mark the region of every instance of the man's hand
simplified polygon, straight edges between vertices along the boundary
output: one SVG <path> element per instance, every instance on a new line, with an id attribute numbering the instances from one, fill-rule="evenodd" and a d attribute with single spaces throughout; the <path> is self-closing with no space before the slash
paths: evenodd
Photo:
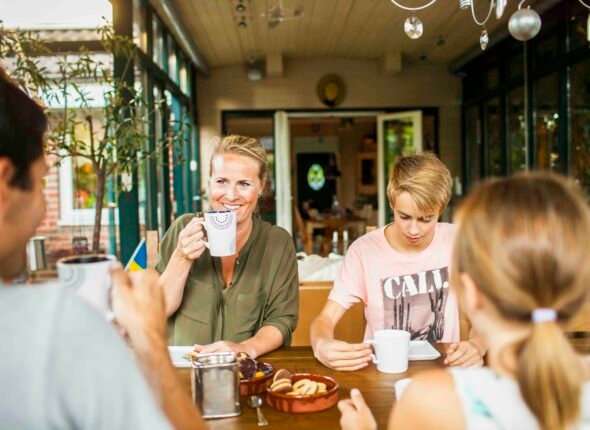
<path id="1" fill-rule="evenodd" d="M 178 238 L 176 252 L 182 257 L 188 260 L 197 260 L 206 248 L 204 239 L 203 226 L 197 222 L 203 221 L 203 218 L 197 218 L 195 217 L 189 222 L 179 234 Z"/>
<path id="2" fill-rule="evenodd" d="M 483 359 L 484 354 L 480 350 L 472 341 L 463 341 L 458 343 L 454 343 L 450 345 L 447 351 L 447 355 L 444 361 L 444 364 L 449 366 L 472 367 L 479 367 L 484 364 Z"/>
<path id="3" fill-rule="evenodd" d="M 353 371 L 366 367 L 371 360 L 371 355 L 372 351 L 370 346 L 364 343 L 352 344 L 342 341 L 331 339 L 319 341 L 314 351 L 314 355 L 321 363 L 330 368 L 341 371 Z"/>
<path id="4" fill-rule="evenodd" d="M 154 270 L 149 269 L 143 272 L 126 273 L 120 264 L 111 270 L 113 285 L 111 294 L 116 323 L 126 331 L 129 336 L 134 347 L 150 347 L 150 343 L 156 341 L 164 341 L 166 330 L 166 321 L 165 308 L 162 290 L 158 284 L 159 276 Z"/>
<path id="5" fill-rule="evenodd" d="M 340 425 L 343 430 L 373 430 L 377 429 L 377 424 L 374 417 L 371 412 L 358 389 L 351 389 L 351 399 L 342 400 L 338 402 L 338 407 L 341 413 Z"/>

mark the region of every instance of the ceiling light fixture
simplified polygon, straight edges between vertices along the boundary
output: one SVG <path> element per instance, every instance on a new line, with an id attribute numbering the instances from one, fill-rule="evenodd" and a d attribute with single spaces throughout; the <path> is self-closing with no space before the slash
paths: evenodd
<path id="1" fill-rule="evenodd" d="M 244 13 L 246 9 L 245 5 L 243 4 L 243 0 L 238 0 L 241 2 L 235 6 L 235 10 L 239 13 Z"/>
<path id="2" fill-rule="evenodd" d="M 482 51 L 486 49 L 488 45 L 489 41 L 489 36 L 487 32 L 486 25 L 487 22 L 491 16 L 493 10 L 495 5 L 495 0 L 490 0 L 490 7 L 487 15 L 485 19 L 480 22 L 477 18 L 475 14 L 474 5 L 474 0 L 471 0 L 470 6 L 473 19 L 477 25 L 482 27 L 482 31 L 480 35 L 480 39 L 479 40 Z M 500 0 L 498 1 L 504 1 Z"/>
<path id="3" fill-rule="evenodd" d="M 414 7 L 410 7 L 402 5 L 395 0 L 390 0 L 393 4 L 402 9 L 412 12 L 412 15 L 405 20 L 404 25 L 404 30 L 407 35 L 412 39 L 417 39 L 422 36 L 423 32 L 423 25 L 421 21 L 414 14 L 415 12 L 426 8 L 434 4 L 438 0 L 432 0 L 422 6 Z"/>
<path id="4" fill-rule="evenodd" d="M 242 29 L 246 29 L 247 28 L 247 24 L 246 20 L 244 16 L 243 15 L 241 19 L 238 23 L 238 28 Z"/>
<path id="5" fill-rule="evenodd" d="M 510 18 L 508 28 L 511 35 L 519 41 L 527 41 L 535 37 L 539 33 L 542 24 L 541 19 L 537 12 L 529 7 L 525 9 L 521 8 L 525 0 L 523 0 L 518 4 L 518 9 Z"/>

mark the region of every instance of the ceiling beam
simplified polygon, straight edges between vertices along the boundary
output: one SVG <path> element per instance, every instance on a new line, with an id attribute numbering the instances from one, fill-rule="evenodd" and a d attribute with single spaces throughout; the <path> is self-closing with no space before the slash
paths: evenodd
<path id="1" fill-rule="evenodd" d="M 269 53 L 266 58 L 266 73 L 267 77 L 272 78 L 278 78 L 284 76 L 284 68 L 283 57 L 281 51 L 276 53 Z"/>

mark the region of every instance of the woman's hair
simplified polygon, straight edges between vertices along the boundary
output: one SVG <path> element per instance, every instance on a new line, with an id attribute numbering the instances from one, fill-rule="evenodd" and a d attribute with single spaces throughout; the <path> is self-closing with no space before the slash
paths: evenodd
<path id="1" fill-rule="evenodd" d="M 505 320 L 530 325 L 531 334 L 516 345 L 511 345 L 517 356 L 516 378 L 523 398 L 543 430 L 565 429 L 579 418 L 583 368 L 561 327 L 570 320 L 588 297 L 590 274 L 590 253 L 587 248 L 590 241 L 590 210 L 579 188 L 572 182 L 553 174 L 541 172 L 517 175 L 484 183 L 473 190 L 463 203 L 457 216 L 458 224 L 452 269 L 452 283 L 460 287 L 459 273 L 468 274 Z M 533 311 L 539 308 L 551 308 L 557 312 L 557 320 L 533 323 L 531 319 Z"/>
<path id="2" fill-rule="evenodd" d="M 387 194 L 391 207 L 394 207 L 396 197 L 404 192 L 409 193 L 421 212 L 443 212 L 451 198 L 452 180 L 449 170 L 432 152 L 419 154 L 401 157 L 393 167 L 387 188 Z"/>
<path id="3" fill-rule="evenodd" d="M 234 154 L 248 157 L 257 161 L 259 165 L 259 177 L 261 181 L 265 180 L 267 175 L 268 165 L 265 148 L 261 144 L 258 139 L 239 135 L 230 135 L 225 137 L 215 139 L 215 146 L 210 163 L 210 173 L 212 170 L 212 165 L 213 159 L 216 155 L 225 154 Z"/>

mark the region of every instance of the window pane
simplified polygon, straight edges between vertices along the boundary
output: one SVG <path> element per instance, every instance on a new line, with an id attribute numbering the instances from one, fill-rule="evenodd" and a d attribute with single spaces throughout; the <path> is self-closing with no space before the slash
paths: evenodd
<path id="1" fill-rule="evenodd" d="M 537 167 L 554 170 L 559 170 L 559 158 L 558 135 L 559 118 L 558 111 L 559 83 L 557 72 L 544 77 L 534 82 L 535 106 L 534 112 L 535 130 L 536 158 Z"/>
<path id="2" fill-rule="evenodd" d="M 557 58 L 559 54 L 559 41 L 557 33 L 555 31 L 551 31 L 548 36 L 542 39 L 537 40 L 535 44 L 535 65 L 538 67 L 542 67 L 546 65 L 554 62 L 555 58 Z"/>
<path id="3" fill-rule="evenodd" d="M 146 16 L 145 15 L 145 9 L 142 4 L 140 0 L 133 0 L 133 41 L 143 52 L 147 52 L 147 37 L 145 25 Z"/>
<path id="4" fill-rule="evenodd" d="M 499 98 L 490 99 L 486 104 L 486 132 L 487 154 L 487 169 L 486 174 L 490 176 L 497 176 L 503 174 L 502 147 L 501 130 L 500 100 Z"/>
<path id="5" fill-rule="evenodd" d="M 470 187 L 478 181 L 481 177 L 480 165 L 481 155 L 481 125 L 478 105 L 473 105 L 465 110 L 465 134 L 467 149 L 468 165 L 467 180 Z"/>
<path id="6" fill-rule="evenodd" d="M 499 85 L 500 81 L 500 78 L 499 67 L 494 67 L 487 71 L 486 76 L 486 89 L 488 90 L 492 90 L 496 89 Z"/>
<path id="7" fill-rule="evenodd" d="M 155 16 L 152 21 L 153 35 L 153 56 L 152 60 L 157 64 L 163 69 L 165 64 L 163 60 L 164 50 L 164 40 L 161 28 L 158 20 Z"/>
<path id="8" fill-rule="evenodd" d="M 508 146 L 510 153 L 510 172 L 514 172 L 526 169 L 525 134 L 524 99 L 524 87 L 518 87 L 510 92 L 507 98 L 508 142 Z"/>
<path id="9" fill-rule="evenodd" d="M 93 169 L 92 163 L 86 157 L 72 157 L 72 163 L 73 193 L 74 209 L 91 209 L 96 207 L 97 176 Z M 74 131 L 76 140 L 81 144 L 83 143 L 89 147 L 91 142 L 90 135 L 90 128 L 86 122 L 79 122 L 75 124 Z M 95 133 L 94 140 L 99 139 L 98 135 L 96 134 L 96 130 L 100 130 L 101 126 L 96 123 L 96 119 L 100 119 L 102 115 L 98 112 L 94 112 L 95 118 L 93 126 Z M 106 192 L 103 196 L 103 203 L 106 203 Z"/>
<path id="10" fill-rule="evenodd" d="M 589 20 L 588 10 L 581 7 L 581 5 L 574 5 L 579 10 L 572 15 L 572 19 L 568 22 L 569 34 L 569 49 L 574 50 L 578 48 L 588 46 L 589 39 L 588 38 L 588 18 Z M 586 3 L 590 4 L 590 2 Z"/>
<path id="11" fill-rule="evenodd" d="M 570 143 L 571 147 L 570 168 L 571 175 L 578 181 L 587 193 L 590 193 L 590 59 L 573 65 L 570 72 L 570 92 L 571 96 L 570 113 Z"/>
<path id="12" fill-rule="evenodd" d="M 168 64 L 168 75 L 175 83 L 179 83 L 178 73 L 177 60 L 175 43 L 172 37 L 168 37 L 168 60 L 167 58 Z"/>

